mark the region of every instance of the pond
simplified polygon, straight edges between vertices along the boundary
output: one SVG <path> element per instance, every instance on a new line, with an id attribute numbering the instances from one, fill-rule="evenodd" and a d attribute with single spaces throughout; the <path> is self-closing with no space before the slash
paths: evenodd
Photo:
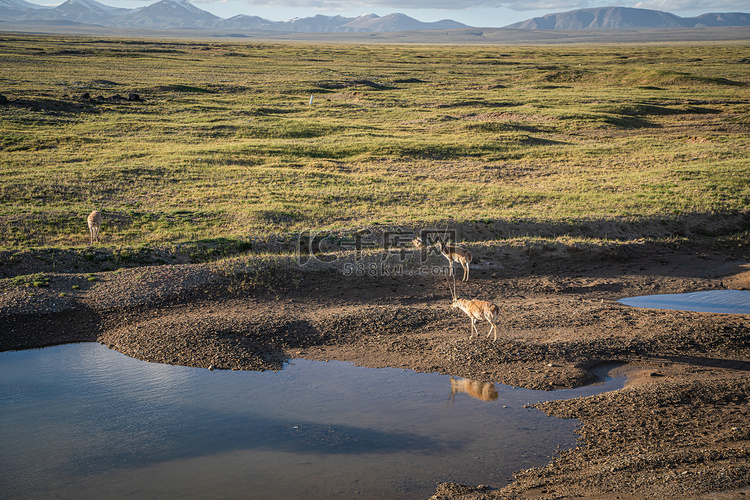
<path id="1" fill-rule="evenodd" d="M 574 446 L 576 421 L 552 418 L 524 405 L 544 400 L 578 397 L 621 388 L 625 378 L 607 380 L 601 385 L 552 392 L 532 391 L 401 369 L 368 369 L 341 362 L 317 362 L 295 359 L 279 372 L 210 371 L 204 369 L 156 364 L 133 359 L 93 342 L 0 353 L 0 443 L 4 456 L 0 468 L 3 498 L 303 498 L 390 499 L 429 498 L 438 482 L 447 481 L 500 487 L 511 482 L 513 471 L 549 463 L 557 449 Z"/>
<path id="2" fill-rule="evenodd" d="M 642 296 L 620 299 L 619 302 L 633 307 L 666 309 L 699 312 L 750 314 L 750 291 L 740 290 L 712 290 L 707 291 L 677 294 L 669 294 Z"/>

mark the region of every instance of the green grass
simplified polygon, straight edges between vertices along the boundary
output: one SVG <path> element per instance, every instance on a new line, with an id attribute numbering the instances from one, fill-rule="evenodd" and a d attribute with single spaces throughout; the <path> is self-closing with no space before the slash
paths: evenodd
<path id="1" fill-rule="evenodd" d="M 750 74 L 744 61 L 749 43 L 530 47 L 339 45 L 241 42 L 211 43 L 0 34 L 0 83 L 9 103 L 0 112 L 0 249 L 13 250 L 40 247 L 82 248 L 89 244 L 85 216 L 95 208 L 103 211 L 102 246 L 114 248 L 122 261 L 152 245 L 199 245 L 201 241 L 229 247 L 257 235 L 277 235 L 307 229 L 352 229 L 375 224 L 427 225 L 446 220 L 641 220 L 747 212 L 750 205 L 750 104 Z M 141 101 L 115 100 L 136 92 Z"/>
<path id="2" fill-rule="evenodd" d="M 36 274 L 17 276 L 0 280 L 0 289 L 17 287 L 21 286 L 32 287 L 48 287 L 50 278 L 42 273 L 34 273 Z"/>

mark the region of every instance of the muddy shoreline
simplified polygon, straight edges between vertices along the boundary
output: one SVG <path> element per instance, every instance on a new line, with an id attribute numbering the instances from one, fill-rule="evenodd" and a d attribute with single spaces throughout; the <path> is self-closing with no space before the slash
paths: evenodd
<path id="1" fill-rule="evenodd" d="M 693 248 L 641 247 L 624 258 L 593 257 L 589 254 L 558 257 L 542 254 L 480 259 L 468 284 L 458 284 L 459 295 L 493 300 L 503 310 L 498 339 L 469 338 L 470 321 L 462 313 L 450 309 L 450 293 L 443 277 L 431 275 L 392 276 L 346 275 L 331 269 L 311 272 L 279 267 L 265 274 L 230 271 L 215 264 L 165 265 L 86 274 L 52 273 L 47 287 L 14 286 L 0 289 L 0 350 L 24 349 L 77 341 L 97 341 L 132 357 L 149 361 L 218 369 L 279 370 L 290 357 L 348 361 L 362 366 L 406 368 L 534 389 L 552 389 L 578 386 L 593 381 L 592 367 L 618 363 L 629 378 L 624 390 L 580 399 L 538 404 L 547 414 L 581 420 L 578 446 L 555 455 L 547 466 L 518 472 L 515 482 L 498 490 L 477 485 L 440 484 L 433 498 L 665 498 L 745 498 L 750 475 L 750 315 L 701 313 L 629 308 L 616 300 L 635 295 L 750 288 L 750 270 L 745 256 L 722 251 L 704 252 Z"/>

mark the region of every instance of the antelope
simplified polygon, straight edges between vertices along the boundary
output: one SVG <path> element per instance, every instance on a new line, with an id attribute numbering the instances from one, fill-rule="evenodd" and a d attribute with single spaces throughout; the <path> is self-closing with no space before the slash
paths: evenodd
<path id="1" fill-rule="evenodd" d="M 449 276 L 453 276 L 453 262 L 457 262 L 462 266 L 464 273 L 462 281 L 468 281 L 469 275 L 469 265 L 472 260 L 472 255 L 470 251 L 464 248 L 448 244 L 441 241 L 439 244 L 439 249 L 441 254 L 448 259 L 449 267 Z"/>
<path id="2" fill-rule="evenodd" d="M 478 337 L 480 336 L 476 327 L 476 322 L 483 319 L 489 322 L 491 326 L 487 338 L 494 332 L 494 341 L 497 341 L 497 329 L 496 322 L 499 318 L 500 314 L 500 307 L 493 303 L 488 301 L 473 299 L 459 299 L 454 288 L 450 288 L 453 299 L 451 307 L 453 309 L 457 308 L 463 311 L 471 320 L 470 338 L 473 338 L 474 334 Z"/>
<path id="3" fill-rule="evenodd" d="M 93 211 L 87 218 L 88 227 L 90 232 L 91 241 L 91 245 L 93 247 L 94 241 L 99 242 L 99 234 L 102 220 L 100 211 Z"/>

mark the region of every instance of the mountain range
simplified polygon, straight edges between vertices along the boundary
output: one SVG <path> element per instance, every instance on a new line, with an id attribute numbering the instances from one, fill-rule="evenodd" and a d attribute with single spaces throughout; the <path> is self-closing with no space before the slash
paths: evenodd
<path id="1" fill-rule="evenodd" d="M 383 16 L 369 14 L 353 18 L 320 15 L 306 18 L 297 18 L 287 21 L 272 21 L 255 16 L 239 15 L 227 19 L 223 19 L 195 6 L 187 0 L 162 0 L 142 8 L 126 9 L 107 6 L 95 0 L 67 0 L 55 8 L 47 8 L 21 0 L 0 0 L 0 21 L 27 24 L 38 23 L 64 25 L 74 24 L 134 28 L 159 29 L 191 28 L 289 32 L 372 32 L 414 30 L 441 30 L 465 28 L 464 24 L 450 20 L 431 22 L 422 22 L 405 15 L 396 13 Z"/>
<path id="2" fill-rule="evenodd" d="M 636 29 L 659 28 L 690 28 L 740 26 L 750 25 L 750 14 L 744 13 L 711 13 L 689 18 L 682 17 L 666 12 L 645 9 L 616 7 L 604 7 L 583 9 L 537 17 L 506 26 L 507 28 L 522 29 L 570 30 L 581 29 Z"/>
<path id="3" fill-rule="evenodd" d="M 68 0 L 53 9 L 21 0 L 0 0 L 0 29 L 3 24 L 39 24 L 65 26 L 73 25 L 152 29 L 199 29 L 309 33 L 388 32 L 414 30 L 450 30 L 470 27 L 452 20 L 423 22 L 399 13 L 382 16 L 367 14 L 355 18 L 319 15 L 285 21 L 275 21 L 244 14 L 225 19 L 198 8 L 187 0 L 162 0 L 145 7 L 131 9 L 111 7 L 94 0 Z M 620 7 L 602 7 L 550 14 L 506 26 L 506 28 L 531 30 L 626 29 L 651 28 L 682 28 L 750 25 L 750 13 L 716 13 L 687 18 L 661 11 Z"/>

